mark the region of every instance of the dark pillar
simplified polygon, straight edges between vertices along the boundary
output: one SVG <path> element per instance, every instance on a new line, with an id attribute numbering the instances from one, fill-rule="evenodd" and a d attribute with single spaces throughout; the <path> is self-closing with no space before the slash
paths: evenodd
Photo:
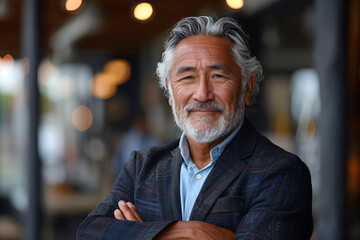
<path id="1" fill-rule="evenodd" d="M 319 74 L 322 110 L 319 126 L 321 138 L 321 163 L 320 180 L 321 188 L 319 196 L 317 200 L 317 235 L 319 240 L 333 240 L 346 239 L 346 188 L 345 179 L 347 155 L 347 48 L 346 44 L 347 40 L 346 20 L 347 0 L 316 0 L 316 12 L 317 20 L 315 52 L 316 56 L 316 66 Z"/>
<path id="2" fill-rule="evenodd" d="M 39 108 L 38 77 L 38 68 L 40 60 L 41 51 L 40 44 L 40 1 L 42 0 L 25 0 L 23 3 L 23 16 L 22 33 L 23 55 L 29 59 L 30 65 L 30 70 L 26 80 L 26 84 L 28 96 L 29 123 L 28 140 L 27 178 L 28 199 L 29 201 L 28 210 L 25 215 L 25 231 L 24 235 L 26 240 L 37 240 L 41 239 L 40 233 L 41 227 L 40 221 L 41 217 L 40 201 L 41 191 L 40 183 L 41 175 L 40 161 L 38 155 L 38 136 Z"/>

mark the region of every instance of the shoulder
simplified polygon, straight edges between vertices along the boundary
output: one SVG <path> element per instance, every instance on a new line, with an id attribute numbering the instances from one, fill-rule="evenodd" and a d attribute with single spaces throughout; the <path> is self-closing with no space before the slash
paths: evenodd
<path id="1" fill-rule="evenodd" d="M 276 161 L 274 162 L 283 161 L 288 162 L 292 164 L 297 164 L 302 165 L 304 164 L 302 160 L 296 155 L 293 153 L 287 151 L 272 142 L 267 138 L 265 136 L 261 136 L 259 139 L 258 145 L 257 152 L 262 154 L 270 158 L 270 161 Z"/>
<path id="2" fill-rule="evenodd" d="M 150 147 L 140 150 L 132 152 L 128 161 L 125 163 L 116 179 L 116 185 L 120 185 L 124 182 L 127 182 L 134 186 L 139 179 L 145 181 L 145 180 L 154 179 L 159 165 L 164 165 L 164 163 L 172 165 L 173 159 L 172 152 L 176 151 L 178 147 L 178 140 L 162 145 L 158 146 Z"/>
<path id="3" fill-rule="evenodd" d="M 127 164 L 126 164 L 128 168 L 137 168 L 135 169 L 151 167 L 153 169 L 157 164 L 158 163 L 162 161 L 171 159 L 174 151 L 178 149 L 179 139 L 170 142 L 162 145 L 150 147 L 141 150 L 135 151 L 132 152 L 129 160 Z"/>
<path id="4" fill-rule="evenodd" d="M 239 137 L 239 144 L 247 145 L 249 147 L 246 148 L 249 152 L 250 157 L 246 161 L 250 168 L 254 168 L 258 170 L 267 171 L 284 171 L 288 172 L 299 173 L 303 175 L 309 176 L 308 169 L 306 165 L 298 156 L 283 149 L 272 142 L 267 138 L 261 134 L 247 121 L 244 124 L 243 135 Z"/>
<path id="5" fill-rule="evenodd" d="M 296 155 L 285 150 L 271 142 L 269 139 L 261 135 L 254 150 L 252 157 L 249 164 L 262 165 L 265 172 L 271 174 L 277 174 L 296 175 L 299 177 L 304 178 L 310 181 L 311 177 L 307 165 Z"/>
<path id="6" fill-rule="evenodd" d="M 173 151 L 178 148 L 179 143 L 179 139 L 170 142 L 162 145 L 149 147 L 135 152 L 138 158 L 143 161 L 145 160 L 150 161 L 156 161 L 165 157 L 170 157 L 172 152 Z"/>

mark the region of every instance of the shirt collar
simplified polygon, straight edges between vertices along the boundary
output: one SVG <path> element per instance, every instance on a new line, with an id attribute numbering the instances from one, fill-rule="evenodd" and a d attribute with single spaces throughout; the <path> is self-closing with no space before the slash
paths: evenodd
<path id="1" fill-rule="evenodd" d="M 219 144 L 214 147 L 210 152 L 210 156 L 212 161 L 215 162 L 220 156 L 226 147 L 240 130 L 242 126 L 244 121 L 242 121 L 236 129 L 224 140 Z M 179 147 L 182 158 L 183 158 L 186 165 L 191 161 L 192 163 L 192 160 L 190 154 L 189 146 L 186 137 L 185 133 L 182 133 L 179 143 Z"/>
<path id="2" fill-rule="evenodd" d="M 181 155 L 187 165 L 190 160 L 191 162 L 191 158 L 190 155 L 188 142 L 186 138 L 186 136 L 183 132 L 182 134 L 179 142 L 179 146 Z"/>

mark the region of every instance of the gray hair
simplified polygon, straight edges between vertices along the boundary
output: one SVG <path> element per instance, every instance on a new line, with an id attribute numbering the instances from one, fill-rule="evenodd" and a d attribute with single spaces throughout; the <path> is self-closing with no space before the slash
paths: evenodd
<path id="1" fill-rule="evenodd" d="M 200 35 L 200 34 L 212 36 L 226 37 L 231 41 L 233 45 L 232 49 L 234 58 L 237 64 L 240 66 L 243 78 L 242 87 L 242 97 L 246 89 L 246 86 L 252 74 L 256 74 L 257 80 L 254 89 L 250 106 L 253 106 L 255 101 L 254 98 L 259 90 L 259 83 L 263 77 L 263 70 L 261 64 L 255 57 L 251 55 L 249 44 L 249 38 L 236 21 L 227 17 L 221 18 L 215 22 L 213 18 L 206 16 L 200 16 L 198 17 L 188 17 L 181 20 L 174 26 L 170 32 L 170 36 L 165 43 L 164 51 L 162 55 L 162 61 L 157 64 L 156 72 L 159 78 L 160 86 L 165 90 L 165 94 L 168 95 L 170 85 L 166 86 L 166 79 L 169 79 L 169 74 L 173 61 L 174 50 L 181 40 L 193 36 Z"/>

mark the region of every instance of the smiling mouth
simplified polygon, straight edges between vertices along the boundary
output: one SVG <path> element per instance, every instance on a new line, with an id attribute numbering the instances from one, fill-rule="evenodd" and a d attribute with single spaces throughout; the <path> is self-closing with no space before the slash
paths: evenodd
<path id="1" fill-rule="evenodd" d="M 201 112 L 199 113 L 203 112 L 206 113 L 210 112 L 214 113 L 212 112 L 220 112 L 214 109 L 206 108 L 196 108 L 189 111 L 190 112 Z"/>
<path id="2" fill-rule="evenodd" d="M 219 113 L 223 114 L 225 109 L 221 105 L 213 103 L 202 103 L 194 102 L 196 103 L 192 103 L 185 106 L 184 110 L 189 114 L 192 112 L 199 114 L 210 114 Z"/>
<path id="3" fill-rule="evenodd" d="M 191 116 L 195 117 L 195 120 L 203 120 L 210 121 L 216 114 L 220 113 L 220 112 L 214 109 L 204 108 L 195 108 L 197 109 L 193 109 L 188 112 L 188 116 L 193 115 Z"/>

